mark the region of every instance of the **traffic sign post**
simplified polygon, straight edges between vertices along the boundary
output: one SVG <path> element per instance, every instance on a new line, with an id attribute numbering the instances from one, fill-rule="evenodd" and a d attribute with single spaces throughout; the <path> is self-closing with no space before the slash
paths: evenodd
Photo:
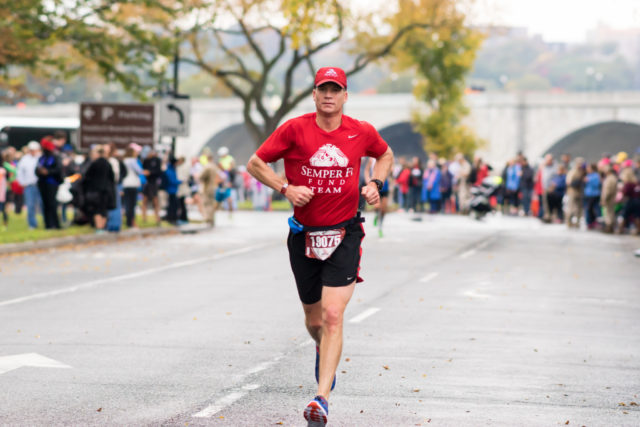
<path id="1" fill-rule="evenodd" d="M 158 103 L 159 131 L 160 136 L 181 137 L 189 136 L 190 124 L 190 99 L 186 98 L 181 98 L 169 97 L 161 99 Z"/>
<path id="2" fill-rule="evenodd" d="M 117 148 L 125 148 L 132 143 L 154 146 L 154 104 L 128 103 L 82 103 L 80 107 L 80 148 L 87 149 L 96 144 L 104 144 L 113 142 Z"/>

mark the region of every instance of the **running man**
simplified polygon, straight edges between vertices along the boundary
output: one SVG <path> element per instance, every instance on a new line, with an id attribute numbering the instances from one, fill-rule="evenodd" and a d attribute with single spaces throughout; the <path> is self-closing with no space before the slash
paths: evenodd
<path id="1" fill-rule="evenodd" d="M 361 191 L 368 204 L 373 205 L 379 201 L 379 193 L 393 163 L 393 153 L 372 125 L 343 115 L 343 105 L 348 99 L 346 74 L 341 68 L 326 67 L 317 71 L 312 95 L 317 111 L 286 121 L 268 138 L 250 159 L 247 169 L 256 179 L 284 195 L 294 206 L 294 216 L 289 219 L 290 230 L 287 242 L 291 266 L 304 312 L 306 329 L 316 342 L 316 377 L 318 381 L 317 396 L 305 407 L 304 416 L 310 426 L 324 426 L 327 421 L 329 396 L 335 380 L 335 375 L 342 349 L 343 314 L 358 282 L 362 240 L 364 236 L 363 220 L 357 212 L 361 156 L 377 158 L 371 180 Z M 286 180 L 279 176 L 267 164 L 284 158 Z"/>

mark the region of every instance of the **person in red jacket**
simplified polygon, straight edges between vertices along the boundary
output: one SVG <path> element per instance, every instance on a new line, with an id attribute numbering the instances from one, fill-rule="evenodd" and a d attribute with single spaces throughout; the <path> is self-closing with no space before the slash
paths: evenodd
<path id="1" fill-rule="evenodd" d="M 400 162 L 401 168 L 396 178 L 396 182 L 398 187 L 398 203 L 400 210 L 408 210 L 409 196 L 408 198 L 409 188 L 409 184 L 410 170 L 404 158 L 400 158 Z"/>

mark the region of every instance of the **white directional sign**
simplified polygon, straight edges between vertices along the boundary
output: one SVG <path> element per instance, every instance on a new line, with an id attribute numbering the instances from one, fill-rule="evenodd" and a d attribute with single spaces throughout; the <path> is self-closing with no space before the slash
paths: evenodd
<path id="1" fill-rule="evenodd" d="M 70 368 L 72 367 L 57 361 L 35 353 L 27 353 L 23 354 L 19 354 L 7 356 L 0 356 L 0 374 L 2 374 L 18 368 L 25 367 L 59 368 Z"/>
<path id="2" fill-rule="evenodd" d="M 174 98 L 165 98 L 159 101 L 159 131 L 160 135 L 177 137 L 175 136 L 189 136 L 190 122 L 190 99 Z"/>

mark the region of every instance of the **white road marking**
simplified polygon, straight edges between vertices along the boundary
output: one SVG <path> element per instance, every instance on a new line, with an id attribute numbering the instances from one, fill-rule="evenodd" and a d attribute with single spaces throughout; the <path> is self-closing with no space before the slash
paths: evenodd
<path id="1" fill-rule="evenodd" d="M 251 375 L 262 371 L 265 370 L 270 367 L 273 363 L 274 362 L 265 362 L 252 368 L 247 371 L 247 375 Z"/>
<path id="2" fill-rule="evenodd" d="M 0 357 L 0 374 L 2 374 L 18 368 L 25 367 L 63 368 L 70 368 L 72 367 L 57 361 L 35 353 L 27 353 L 21 354 Z"/>
<path id="3" fill-rule="evenodd" d="M 477 249 L 483 249 L 487 247 L 491 242 L 492 244 L 493 238 L 490 238 L 481 243 L 476 246 Z"/>
<path id="4" fill-rule="evenodd" d="M 349 321 L 352 323 L 358 323 L 376 313 L 381 309 L 379 308 L 373 307 L 366 310 L 360 314 L 356 316 Z"/>
<path id="5" fill-rule="evenodd" d="M 266 244 L 250 246 L 211 256 L 180 262 L 127 274 L 111 277 L 96 280 L 73 286 L 52 291 L 39 293 L 4 301 L 0 301 L 0 307 L 16 304 L 33 300 L 46 298 L 64 294 L 71 293 L 101 285 L 140 277 L 153 274 L 164 271 L 198 264 L 211 261 L 214 261 L 232 256 L 249 252 L 268 246 Z"/>
<path id="6" fill-rule="evenodd" d="M 491 298 L 491 295 L 481 293 L 475 290 L 469 290 L 462 293 L 466 296 L 474 298 L 487 299 Z"/>
<path id="7" fill-rule="evenodd" d="M 472 249 L 463 253 L 459 256 L 461 260 L 462 259 L 465 259 L 475 254 L 477 251 L 476 249 Z"/>
<path id="8" fill-rule="evenodd" d="M 433 279 L 439 275 L 440 274 L 436 272 L 432 272 L 420 279 L 419 282 L 424 283 L 428 282 Z"/>
<path id="9" fill-rule="evenodd" d="M 489 238 L 486 240 L 478 244 L 473 248 L 463 253 L 458 257 L 461 259 L 465 259 L 477 253 L 477 251 L 485 248 L 490 244 L 493 242 L 494 238 Z"/>
<path id="10" fill-rule="evenodd" d="M 246 372 L 233 376 L 234 382 L 239 383 L 243 382 L 247 377 L 265 370 L 272 366 L 280 360 L 286 355 L 280 354 L 269 360 L 261 363 L 249 369 Z"/>
<path id="11" fill-rule="evenodd" d="M 240 389 L 232 392 L 224 396 L 199 412 L 193 415 L 193 417 L 198 418 L 208 418 L 212 416 L 226 408 L 245 396 L 248 392 L 256 389 L 260 387 L 260 384 L 249 384 L 244 386 Z"/>

